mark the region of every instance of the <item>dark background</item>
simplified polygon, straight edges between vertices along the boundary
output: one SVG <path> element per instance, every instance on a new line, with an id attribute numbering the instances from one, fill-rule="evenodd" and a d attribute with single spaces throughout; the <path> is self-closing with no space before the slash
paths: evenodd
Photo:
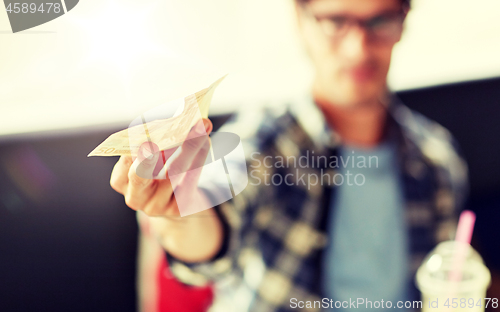
<path id="1" fill-rule="evenodd" d="M 32 136 L 0 137 L 0 311 L 48 311 L 52 312 L 65 311 L 110 311 L 131 312 L 136 310 L 135 277 L 137 230 L 134 212 L 125 206 L 123 198 L 109 187 L 110 174 L 117 157 L 85 157 L 88 153 L 112 132 L 124 127 L 117 127 L 98 131 L 85 131 L 66 134 L 39 134 Z M 451 131 L 458 140 L 469 163 L 471 187 L 471 194 L 468 206 L 478 214 L 473 240 L 490 269 L 500 270 L 499 235 L 497 228 L 500 221 L 500 78 L 401 92 L 400 97 L 410 107 L 439 122 Z M 228 115 L 211 117 L 216 127 L 227 119 Z"/>

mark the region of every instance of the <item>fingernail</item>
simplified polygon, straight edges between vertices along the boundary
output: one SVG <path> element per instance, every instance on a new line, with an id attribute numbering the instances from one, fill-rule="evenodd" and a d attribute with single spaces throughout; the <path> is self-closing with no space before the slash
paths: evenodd
<path id="1" fill-rule="evenodd" d="M 206 134 L 206 131 L 204 125 L 203 127 L 203 123 L 199 124 L 198 123 L 195 127 L 195 130 L 197 134 Z"/>
<path id="2" fill-rule="evenodd" d="M 140 154 L 142 155 L 143 159 L 148 160 L 152 160 L 154 156 L 154 154 L 146 147 L 141 147 L 140 150 Z"/>

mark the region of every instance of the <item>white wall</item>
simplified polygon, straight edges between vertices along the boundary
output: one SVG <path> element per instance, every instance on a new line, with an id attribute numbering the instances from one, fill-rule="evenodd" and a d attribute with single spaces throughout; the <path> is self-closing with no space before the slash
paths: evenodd
<path id="1" fill-rule="evenodd" d="M 77 7 L 61 18 L 22 33 L 11 34 L 6 12 L 0 9 L 0 135 L 121 123 L 125 125 L 143 111 L 176 98 L 185 96 L 206 86 L 225 73 L 230 74 L 216 92 L 211 113 L 233 110 L 238 105 L 246 105 L 268 99 L 291 97 L 307 90 L 311 73 L 304 54 L 295 37 L 291 0 L 81 0 Z M 403 89 L 500 75 L 500 18 L 500 2 L 496 0 L 414 0 L 414 9 L 409 17 L 404 39 L 396 48 L 389 81 L 393 89 Z"/>

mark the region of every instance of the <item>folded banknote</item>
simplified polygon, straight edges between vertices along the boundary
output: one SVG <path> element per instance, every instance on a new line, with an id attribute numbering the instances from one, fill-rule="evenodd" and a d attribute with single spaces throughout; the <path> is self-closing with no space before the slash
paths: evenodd
<path id="1" fill-rule="evenodd" d="M 145 142 L 154 142 L 159 148 L 159 150 L 165 150 L 179 146 L 185 141 L 189 132 L 194 125 L 203 118 L 207 118 L 210 104 L 214 92 L 216 88 L 225 77 L 224 76 L 212 84 L 207 88 L 186 97 L 179 102 L 178 100 L 162 105 L 155 110 L 155 114 L 149 113 L 145 113 L 134 120 L 128 128 L 115 133 L 111 135 L 94 149 L 88 156 L 113 156 L 128 155 L 135 156 L 140 145 Z M 162 108 L 170 107 L 174 105 L 179 105 L 179 107 L 172 117 L 163 119 L 155 118 L 163 115 L 158 111 Z"/>

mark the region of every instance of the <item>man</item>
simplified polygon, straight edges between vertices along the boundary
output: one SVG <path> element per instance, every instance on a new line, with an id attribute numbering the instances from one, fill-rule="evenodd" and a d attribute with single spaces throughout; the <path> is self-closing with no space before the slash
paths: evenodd
<path id="1" fill-rule="evenodd" d="M 450 134 L 443 128 L 406 108 L 387 89 L 386 79 L 394 44 L 400 40 L 409 2 L 404 0 L 313 0 L 296 2 L 297 18 L 302 40 L 316 71 L 311 95 L 283 109 L 274 107 L 258 117 L 241 114 L 226 128 L 243 137 L 250 178 L 248 187 L 232 200 L 189 217 L 180 218 L 169 180 L 157 181 L 138 177 L 130 158 L 121 157 L 110 178 L 113 188 L 124 195 L 126 202 L 131 208 L 145 212 L 140 218 L 150 225 L 167 253 L 172 271 L 181 281 L 190 284 L 201 284 L 215 281 L 216 295 L 213 311 L 314 311 L 338 308 L 377 308 L 375 301 L 391 302 L 393 309 L 401 301 L 418 299 L 413 277 L 425 254 L 439 242 L 451 238 L 466 188 L 466 170 L 464 162 L 457 154 Z M 201 184 L 192 188 L 192 205 L 204 205 L 217 194 L 217 186 Z M 200 146 L 183 146 L 170 161 L 188 167 L 197 153 L 206 154 Z M 211 122 L 205 121 L 207 134 L 211 131 Z M 158 156 L 151 160 L 153 168 Z M 146 147 L 145 156 L 152 154 Z"/>

